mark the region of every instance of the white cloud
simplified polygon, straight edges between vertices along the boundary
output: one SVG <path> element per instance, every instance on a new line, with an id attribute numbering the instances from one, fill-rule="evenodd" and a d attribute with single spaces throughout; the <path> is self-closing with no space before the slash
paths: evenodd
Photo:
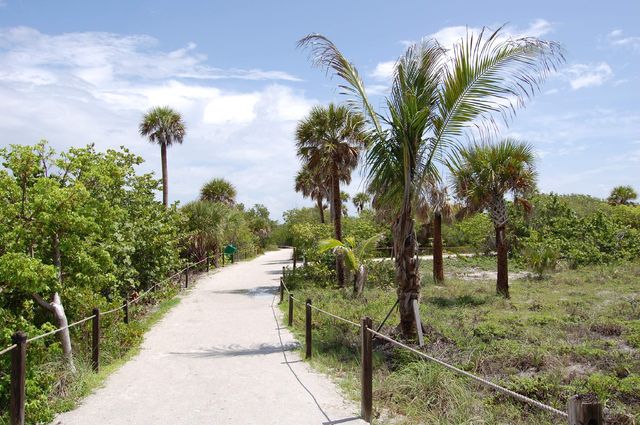
<path id="1" fill-rule="evenodd" d="M 640 36 L 625 36 L 622 30 L 617 29 L 612 31 L 607 35 L 607 39 L 610 45 L 618 47 L 631 47 L 636 49 L 640 49 Z"/>
<path id="2" fill-rule="evenodd" d="M 252 83 L 249 90 L 243 79 L 273 79 L 289 81 L 296 79 L 281 71 L 224 70 L 211 66 L 204 56 L 198 54 L 194 43 L 173 51 L 162 51 L 156 40 L 146 36 L 124 36 L 102 33 L 72 33 L 48 36 L 30 28 L 11 28 L 0 31 L 0 131 L 3 135 L 1 146 L 10 143 L 30 144 L 46 137 L 57 151 L 94 142 L 100 150 L 125 145 L 146 159 L 140 170 L 160 172 L 159 150 L 137 134 L 137 126 L 144 112 L 153 105 L 170 105 L 182 114 L 188 127 L 184 145 L 171 147 L 169 154 L 169 177 L 170 199 L 186 202 L 197 197 L 201 185 L 208 179 L 221 176 L 227 178 L 237 186 L 240 201 L 248 204 L 265 203 L 275 218 L 280 218 L 282 211 L 294 205 L 305 205 L 301 197 L 292 191 L 293 179 L 298 167 L 294 144 L 294 132 L 297 119 L 305 115 L 316 101 L 307 97 L 302 91 L 281 82 L 265 81 L 261 84 Z M 218 84 L 221 77 L 234 79 L 223 86 Z"/>
<path id="3" fill-rule="evenodd" d="M 479 27 L 457 26 L 450 26 L 443 28 L 432 34 L 429 34 L 424 38 L 437 40 L 440 45 L 449 50 L 451 49 L 469 34 L 478 35 L 483 29 Z M 551 23 L 543 19 L 538 19 L 533 21 L 525 28 L 519 28 L 514 26 L 508 25 L 502 28 L 502 34 L 501 39 L 526 37 L 540 37 L 552 31 L 553 28 Z M 394 66 L 396 62 L 392 61 L 379 62 L 369 76 L 380 81 L 389 81 L 393 74 Z M 401 40 L 400 42 L 405 48 L 415 43 L 415 40 Z"/>
<path id="4" fill-rule="evenodd" d="M 377 64 L 375 68 L 370 74 L 371 77 L 380 80 L 388 80 L 392 77 L 394 70 L 395 65 L 396 61 L 388 61 L 382 62 Z"/>
<path id="5" fill-rule="evenodd" d="M 590 87 L 599 86 L 612 78 L 614 74 L 612 68 L 605 62 L 598 62 L 600 63 L 588 64 L 574 64 L 564 69 L 562 74 L 569 80 L 571 87 L 575 90 Z"/>

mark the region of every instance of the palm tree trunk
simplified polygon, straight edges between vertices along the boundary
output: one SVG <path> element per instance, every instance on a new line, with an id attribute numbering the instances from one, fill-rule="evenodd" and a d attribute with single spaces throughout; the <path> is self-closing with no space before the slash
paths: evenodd
<path id="1" fill-rule="evenodd" d="M 322 197 L 319 197 L 316 201 L 319 212 L 320 218 L 320 223 L 323 224 L 325 223 L 324 212 L 323 205 L 322 201 L 323 201 Z"/>
<path id="2" fill-rule="evenodd" d="M 393 225 L 393 239 L 395 258 L 396 280 L 398 286 L 397 293 L 399 302 L 400 320 L 400 325 L 402 333 L 405 338 L 409 338 L 416 334 L 415 321 L 412 308 L 412 299 L 419 299 L 420 287 L 419 273 L 417 259 L 415 258 L 416 246 L 412 208 L 407 201 L 404 206 L 404 209 Z"/>
<path id="3" fill-rule="evenodd" d="M 505 234 L 505 225 L 495 227 L 496 235 L 497 263 L 497 279 L 496 288 L 497 294 L 504 296 L 505 298 L 509 298 L 508 273 L 508 256 Z"/>
<path id="4" fill-rule="evenodd" d="M 342 213 L 340 194 L 338 171 L 337 164 L 334 162 L 332 166 L 332 200 L 334 215 L 333 213 L 334 225 L 335 239 L 342 241 L 342 234 L 341 221 Z M 344 261 L 344 257 L 339 253 L 336 257 L 336 271 L 339 287 L 345 287 Z"/>
<path id="5" fill-rule="evenodd" d="M 444 283 L 443 258 L 442 226 L 442 216 L 440 212 L 436 212 L 434 215 L 433 226 L 433 275 L 434 283 L 438 285 Z"/>
<path id="6" fill-rule="evenodd" d="M 163 205 L 168 209 L 168 178 L 167 155 L 167 148 L 165 143 L 161 143 L 161 151 L 162 173 L 163 197 Z"/>

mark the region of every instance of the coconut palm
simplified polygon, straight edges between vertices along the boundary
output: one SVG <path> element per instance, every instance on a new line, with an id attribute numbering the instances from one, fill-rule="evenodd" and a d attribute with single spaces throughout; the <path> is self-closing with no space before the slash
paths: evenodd
<path id="1" fill-rule="evenodd" d="M 308 197 L 315 201 L 319 212 L 321 223 L 325 223 L 324 214 L 324 206 L 323 201 L 328 198 L 327 183 L 326 179 L 316 171 L 311 171 L 307 165 L 303 165 L 297 174 L 295 180 L 295 188 L 296 192 L 300 192 L 304 197 Z"/>
<path id="2" fill-rule="evenodd" d="M 222 178 L 214 178 L 202 186 L 200 199 L 204 201 L 215 202 L 224 204 L 228 206 L 232 206 L 235 205 L 235 199 L 237 192 L 234 186 L 226 180 Z"/>
<path id="3" fill-rule="evenodd" d="M 364 192 L 360 192 L 358 193 L 357 193 L 353 196 L 352 201 L 358 213 L 359 214 L 364 210 L 366 205 L 370 202 L 370 195 Z"/>
<path id="4" fill-rule="evenodd" d="M 350 97 L 350 105 L 366 117 L 371 133 L 371 143 L 367 152 L 365 165 L 369 190 L 374 196 L 374 206 L 378 205 L 393 215 L 392 231 L 400 315 L 400 327 L 405 336 L 415 335 L 415 321 L 411 306 L 412 299 L 419 299 L 420 281 L 418 266 L 415 256 L 416 246 L 414 214 L 416 198 L 420 188 L 427 177 L 433 174 L 435 161 L 464 134 L 465 130 L 472 124 L 491 123 L 495 113 L 502 114 L 506 121 L 521 104 L 537 90 L 541 82 L 563 59 L 560 45 L 531 38 L 507 39 L 499 29 L 493 32 L 484 30 L 479 34 L 469 34 L 456 45 L 450 55 L 434 40 L 427 39 L 410 46 L 395 64 L 390 92 L 386 99 L 384 115 L 377 113 L 368 98 L 365 88 L 357 70 L 328 38 L 318 34 L 308 35 L 299 41 L 299 46 L 310 47 L 313 63 L 341 77 L 343 92 Z"/>
<path id="5" fill-rule="evenodd" d="M 496 290 L 499 295 L 509 298 L 508 273 L 508 250 L 505 234 L 505 230 L 508 218 L 505 195 L 512 194 L 516 203 L 522 204 L 525 208 L 531 209 L 526 197 L 536 188 L 536 174 L 534 166 L 535 155 L 531 145 L 511 139 L 504 139 L 495 144 L 475 144 L 461 151 L 451 159 L 450 165 L 456 196 L 463 200 L 469 209 L 487 209 L 495 227 L 497 259 L 497 277 Z"/>
<path id="6" fill-rule="evenodd" d="M 150 142 L 160 145 L 161 151 L 163 194 L 163 205 L 168 208 L 168 178 L 167 155 L 167 148 L 175 143 L 181 144 L 187 131 L 181 115 L 171 108 L 167 106 L 151 108 L 144 116 L 142 121 L 139 125 L 139 131 L 140 135 L 148 137 Z"/>
<path id="7" fill-rule="evenodd" d="M 634 189 L 630 186 L 618 186 L 613 188 L 610 195 L 606 200 L 612 205 L 632 205 L 634 200 L 637 199 L 638 196 Z"/>
<path id="8" fill-rule="evenodd" d="M 331 207 L 335 239 L 342 241 L 342 228 L 341 221 L 342 213 L 340 183 L 346 177 L 350 178 L 350 172 L 357 166 L 360 153 L 365 146 L 367 139 L 363 115 L 350 111 L 348 107 L 330 104 L 326 107 L 316 106 L 310 111 L 309 115 L 299 122 L 296 129 L 297 149 L 298 155 L 310 170 L 327 175 L 330 183 Z M 341 256 L 337 256 L 336 271 L 340 286 L 344 286 L 344 268 Z"/>

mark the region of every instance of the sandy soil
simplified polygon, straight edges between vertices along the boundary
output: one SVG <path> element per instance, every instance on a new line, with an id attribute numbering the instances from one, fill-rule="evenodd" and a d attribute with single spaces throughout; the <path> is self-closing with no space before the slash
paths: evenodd
<path id="1" fill-rule="evenodd" d="M 273 305 L 281 270 L 291 256 L 290 249 L 268 253 L 254 260 L 233 265 L 201 277 L 196 284 L 183 298 L 146 336 L 140 353 L 108 378 L 104 386 L 86 398 L 77 409 L 57 416 L 52 424 L 77 425 L 96 424 L 191 424 L 365 424 L 358 417 L 359 406 L 345 400 L 336 387 L 328 378 L 313 371 L 299 357 L 295 350 L 299 345 L 290 333 L 280 325 L 282 319 L 277 307 Z"/>

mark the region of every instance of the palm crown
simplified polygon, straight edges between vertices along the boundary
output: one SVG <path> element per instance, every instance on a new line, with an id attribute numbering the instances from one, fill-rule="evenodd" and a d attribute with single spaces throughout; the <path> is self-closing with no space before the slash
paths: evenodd
<path id="1" fill-rule="evenodd" d="M 148 137 L 150 141 L 161 145 L 170 146 L 175 143 L 180 144 L 182 143 L 186 132 L 186 128 L 184 123 L 180 114 L 171 108 L 166 106 L 152 108 L 147 112 L 139 126 L 139 131 L 142 136 Z"/>

